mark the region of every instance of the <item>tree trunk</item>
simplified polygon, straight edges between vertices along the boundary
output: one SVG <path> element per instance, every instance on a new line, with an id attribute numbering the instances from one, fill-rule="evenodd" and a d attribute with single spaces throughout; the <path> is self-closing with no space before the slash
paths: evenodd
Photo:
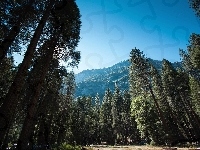
<path id="1" fill-rule="evenodd" d="M 167 140 L 170 140 L 168 141 L 172 142 L 172 139 L 169 133 L 169 131 L 170 131 L 168 127 L 165 119 L 162 111 L 160 108 L 158 103 L 156 99 L 152 89 L 151 86 L 152 85 L 149 85 L 149 89 L 152 97 L 156 106 L 156 108 L 158 112 L 159 116 L 165 130 L 165 133 L 168 134 L 169 134 L 169 136 Z"/>
<path id="2" fill-rule="evenodd" d="M 45 124 L 45 119 L 42 115 L 41 119 L 39 119 L 39 129 L 38 133 L 37 144 L 39 145 L 48 144 L 46 143 L 45 142 L 45 137 L 44 133 L 45 127 L 44 128 Z"/>
<path id="3" fill-rule="evenodd" d="M 63 139 L 65 135 L 65 130 L 64 125 L 60 124 L 59 126 L 58 133 L 57 143 L 60 145 L 64 139 Z"/>
<path id="4" fill-rule="evenodd" d="M 23 60 L 22 64 L 21 64 L 13 82 L 7 94 L 3 103 L 0 108 L 0 146 L 1 146 L 7 130 L 9 129 L 12 121 L 12 119 L 16 109 L 20 92 L 22 89 L 24 85 L 26 76 L 31 63 L 31 61 L 33 57 L 34 51 L 37 45 L 39 39 L 41 35 L 46 22 L 49 16 L 54 0 L 50 0 L 50 4 L 47 7 L 36 29 L 32 39 L 28 47 Z"/>
<path id="5" fill-rule="evenodd" d="M 49 142 L 49 131 L 48 134 L 46 129 L 49 129 L 47 118 L 48 110 L 48 106 L 49 98 L 52 98 L 47 94 L 46 94 L 43 99 L 38 108 L 37 115 L 39 117 L 40 117 L 38 121 L 38 128 L 39 126 L 38 131 L 37 140 L 37 144 L 40 145 L 48 144 Z"/>
<path id="6" fill-rule="evenodd" d="M 32 96 L 30 102 L 30 107 L 29 107 L 27 115 L 24 122 L 20 136 L 18 142 L 18 149 L 23 150 L 25 150 L 29 148 L 28 145 L 30 145 L 30 140 L 31 134 L 34 129 L 35 125 L 35 118 L 37 110 L 38 105 L 38 101 L 40 94 L 41 88 L 42 90 L 42 85 L 44 81 L 50 65 L 50 63 L 53 57 L 53 53 L 56 45 L 56 42 L 54 38 L 53 39 L 53 40 L 48 41 L 47 47 L 48 46 L 51 48 L 47 49 L 46 48 L 46 53 L 47 53 L 38 65 L 39 68 L 35 70 L 37 70 L 38 71 L 34 78 L 36 79 L 31 83 L 30 83 L 32 87 Z"/>
<path id="7" fill-rule="evenodd" d="M 165 99 L 163 97 L 163 106 L 167 107 L 168 108 L 163 111 L 167 112 L 166 117 L 166 118 L 170 118 L 171 119 L 166 119 L 168 127 L 168 129 L 171 129 L 172 128 L 176 130 L 178 132 L 173 132 L 172 130 L 168 130 L 172 132 L 170 134 L 174 137 L 172 138 L 176 137 L 175 138 L 179 137 L 179 139 L 183 139 L 182 138 L 180 135 L 181 132 L 182 135 L 186 135 L 186 133 L 184 129 L 180 126 L 180 119 L 177 118 L 177 114 L 173 112 L 172 108 L 170 106 L 169 102 Z M 172 142 L 173 144 L 173 141 Z"/>

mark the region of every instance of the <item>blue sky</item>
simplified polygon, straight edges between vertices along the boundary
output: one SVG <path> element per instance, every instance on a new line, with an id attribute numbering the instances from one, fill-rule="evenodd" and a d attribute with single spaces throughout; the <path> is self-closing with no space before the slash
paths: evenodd
<path id="1" fill-rule="evenodd" d="M 194 32 L 199 34 L 200 25 L 200 21 L 195 15 L 192 9 L 190 8 L 187 0 L 76 0 L 78 6 L 80 10 L 82 23 L 81 32 L 81 39 L 77 50 L 81 51 L 81 60 L 78 69 L 73 70 L 77 73 L 86 69 L 93 69 L 107 67 L 124 60 L 128 59 L 131 49 L 136 47 L 143 51 L 146 56 L 158 60 L 167 59 L 172 62 L 180 61 L 179 48 L 186 49 L 190 34 Z"/>
<path id="2" fill-rule="evenodd" d="M 196 17 L 194 12 L 189 6 L 188 0 L 76 0 L 78 6 L 80 10 L 82 23 L 81 32 L 81 39 L 77 48 L 77 50 L 81 51 L 81 61 L 78 68 L 73 69 L 76 74 L 83 70 L 90 69 L 97 69 L 111 66 L 121 61 L 129 59 L 129 52 L 135 47 L 143 51 L 146 56 L 156 60 L 161 60 L 164 58 L 172 62 L 180 61 L 179 48 L 186 50 L 190 34 L 193 33 L 200 33 L 200 18 Z M 21 62 L 22 56 L 15 54 L 17 64 Z"/>

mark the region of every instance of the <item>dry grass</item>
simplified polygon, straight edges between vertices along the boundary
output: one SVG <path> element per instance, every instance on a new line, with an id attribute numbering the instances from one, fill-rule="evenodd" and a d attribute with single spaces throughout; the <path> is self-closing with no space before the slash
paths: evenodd
<path id="1" fill-rule="evenodd" d="M 195 150 L 195 147 L 194 149 L 188 148 L 176 148 L 172 147 L 172 148 L 163 147 L 147 146 L 115 146 L 111 147 L 113 146 L 108 147 L 104 147 L 98 146 L 100 147 L 93 147 L 92 146 L 93 150 Z"/>

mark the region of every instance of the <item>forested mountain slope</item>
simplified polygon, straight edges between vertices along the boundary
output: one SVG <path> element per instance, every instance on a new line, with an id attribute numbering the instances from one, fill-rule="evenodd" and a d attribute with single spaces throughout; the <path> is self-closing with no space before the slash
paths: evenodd
<path id="1" fill-rule="evenodd" d="M 98 91 L 99 96 L 102 98 L 104 94 L 106 89 L 109 88 L 110 88 L 112 92 L 114 89 L 114 85 L 116 82 L 121 91 L 126 90 L 128 90 L 129 85 L 128 82 L 128 68 L 130 64 L 131 63 L 127 60 L 120 62 L 112 66 L 107 68 L 99 69 L 85 70 L 75 75 L 76 84 L 75 93 L 75 97 L 82 96 L 90 96 L 94 97 L 97 93 Z M 149 62 L 153 65 L 159 70 L 161 70 L 162 66 L 162 61 L 149 59 Z M 177 62 L 172 64 L 175 68 L 181 66 L 181 63 Z"/>

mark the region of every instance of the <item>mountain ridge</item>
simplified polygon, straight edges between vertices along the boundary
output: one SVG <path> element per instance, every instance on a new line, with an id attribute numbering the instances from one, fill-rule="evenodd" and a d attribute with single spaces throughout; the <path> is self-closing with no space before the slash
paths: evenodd
<path id="1" fill-rule="evenodd" d="M 75 74 L 75 80 L 76 84 L 75 93 L 75 97 L 82 96 L 88 96 L 95 97 L 98 92 L 100 98 L 103 98 L 105 90 L 109 87 L 111 91 L 114 91 L 114 86 L 116 82 L 121 91 L 127 90 L 129 89 L 128 76 L 128 68 L 130 64 L 129 60 L 125 60 L 106 68 L 98 69 L 84 70 L 77 74 Z M 158 60 L 154 60 L 149 58 L 148 61 L 155 67 L 160 71 L 162 67 L 162 61 Z M 173 63 L 172 63 L 175 68 L 180 67 L 181 67 L 181 63 L 179 62 L 175 62 Z"/>

